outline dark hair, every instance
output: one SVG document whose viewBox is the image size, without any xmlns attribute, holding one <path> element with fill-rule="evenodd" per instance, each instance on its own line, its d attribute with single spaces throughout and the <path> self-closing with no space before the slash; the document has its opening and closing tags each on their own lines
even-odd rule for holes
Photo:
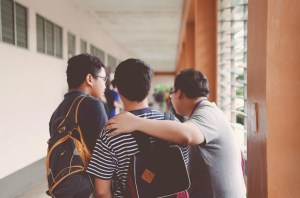
<svg viewBox="0 0 300 198">
<path fill-rule="evenodd" d="M 193 69 L 187 69 L 182 71 L 176 76 L 174 86 L 175 91 L 179 89 L 189 98 L 193 99 L 199 97 L 207 97 L 209 94 L 208 80 L 207 80 L 206 76 L 202 73 Z"/>
<path fill-rule="evenodd" d="M 118 89 L 119 93 L 127 99 L 131 101 L 136 101 L 140 102 L 146 98 L 149 92 L 151 86 L 152 70 L 149 65 L 138 59 L 127 59 L 119 64 L 116 69 L 114 78 L 114 82 Z"/>
<path fill-rule="evenodd" d="M 69 88 L 70 89 L 79 87 L 84 81 L 87 75 L 90 74 L 94 77 L 100 72 L 102 66 L 104 69 L 105 67 L 101 60 L 98 58 L 92 55 L 88 54 L 80 54 L 69 59 L 66 74 L 67 72 L 67 80 Z"/>
<path fill-rule="evenodd" d="M 115 88 L 116 87 L 115 82 L 113 79 L 111 82 L 112 87 Z"/>
</svg>

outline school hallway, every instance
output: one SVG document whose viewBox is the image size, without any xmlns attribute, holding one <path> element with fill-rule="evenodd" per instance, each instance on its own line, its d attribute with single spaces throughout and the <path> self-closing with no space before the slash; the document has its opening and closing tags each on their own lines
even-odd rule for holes
<svg viewBox="0 0 300 198">
<path fill-rule="evenodd" d="M 209 100 L 215 102 L 225 115 L 231 125 L 240 149 L 246 160 L 246 177 L 247 197 L 252 198 L 268 198 L 279 197 L 298 198 L 300 194 L 300 157 L 300 132 L 299 117 L 300 103 L 300 57 L 300 0 L 150 0 L 137 0 L 133 1 L 115 0 L 63 0 L 0 0 L 0 82 L 2 89 L 0 108 L 0 137 L 1 143 L 0 198 L 46 198 L 47 187 L 45 161 L 49 136 L 49 122 L 51 115 L 68 91 L 66 76 L 67 62 L 69 58 L 82 53 L 92 54 L 103 61 L 109 81 L 113 80 L 115 69 L 119 63 L 129 58 L 139 58 L 153 67 L 153 80 L 148 98 L 149 106 L 162 111 L 170 111 L 169 95 L 176 75 L 179 71 L 190 68 L 203 72 L 208 78 L 210 91 Z"/>
<path fill-rule="evenodd" d="M 18 193 L 15 197 L 16 198 L 48 198 L 51 196 L 49 196 L 45 193 L 47 189 L 47 183 L 46 178 L 35 183 L 30 187 L 22 192 Z"/>
</svg>

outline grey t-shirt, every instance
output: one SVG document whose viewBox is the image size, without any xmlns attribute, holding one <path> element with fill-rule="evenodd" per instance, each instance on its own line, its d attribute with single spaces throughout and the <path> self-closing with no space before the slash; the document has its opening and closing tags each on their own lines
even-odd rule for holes
<svg viewBox="0 0 300 198">
<path fill-rule="evenodd" d="M 202 132 L 205 138 L 205 143 L 198 145 L 190 146 L 190 159 L 189 170 L 191 179 L 190 198 L 242 198 L 246 197 L 246 193 L 241 164 L 241 153 L 235 141 L 231 127 L 229 123 L 222 112 L 217 108 L 215 104 L 205 100 L 200 107 L 195 110 L 191 117 L 187 120 L 195 124 Z"/>
</svg>

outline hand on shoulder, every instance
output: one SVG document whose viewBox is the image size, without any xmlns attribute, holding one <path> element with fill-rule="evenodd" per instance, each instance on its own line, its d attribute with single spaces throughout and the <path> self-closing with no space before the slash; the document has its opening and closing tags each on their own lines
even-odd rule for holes
<svg viewBox="0 0 300 198">
<path fill-rule="evenodd" d="M 142 120 L 142 118 L 139 118 L 139 117 L 132 114 L 133 113 L 128 112 L 124 111 L 126 112 L 121 112 L 121 113 L 115 116 L 109 120 L 108 121 L 105 126 L 105 130 L 110 130 L 111 132 L 107 135 L 110 137 L 118 135 L 122 133 L 130 133 L 134 131 L 138 130 L 140 124 Z"/>
</svg>

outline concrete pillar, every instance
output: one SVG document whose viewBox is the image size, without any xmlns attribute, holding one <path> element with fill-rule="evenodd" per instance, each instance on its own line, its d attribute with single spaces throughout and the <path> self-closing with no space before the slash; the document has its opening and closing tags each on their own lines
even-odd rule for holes
<svg viewBox="0 0 300 198">
<path fill-rule="evenodd" d="M 248 197 L 264 198 L 267 197 L 299 197 L 300 191 L 299 185 L 300 181 L 300 146 L 299 142 L 300 138 L 300 130 L 299 119 L 300 105 L 299 101 L 300 95 L 299 91 L 300 83 L 300 61 L 299 57 L 300 51 L 300 14 L 299 10 L 300 6 L 300 1 L 296 0 L 283 1 L 281 0 L 253 0 L 249 1 L 248 50 L 248 128 Z"/>
</svg>

